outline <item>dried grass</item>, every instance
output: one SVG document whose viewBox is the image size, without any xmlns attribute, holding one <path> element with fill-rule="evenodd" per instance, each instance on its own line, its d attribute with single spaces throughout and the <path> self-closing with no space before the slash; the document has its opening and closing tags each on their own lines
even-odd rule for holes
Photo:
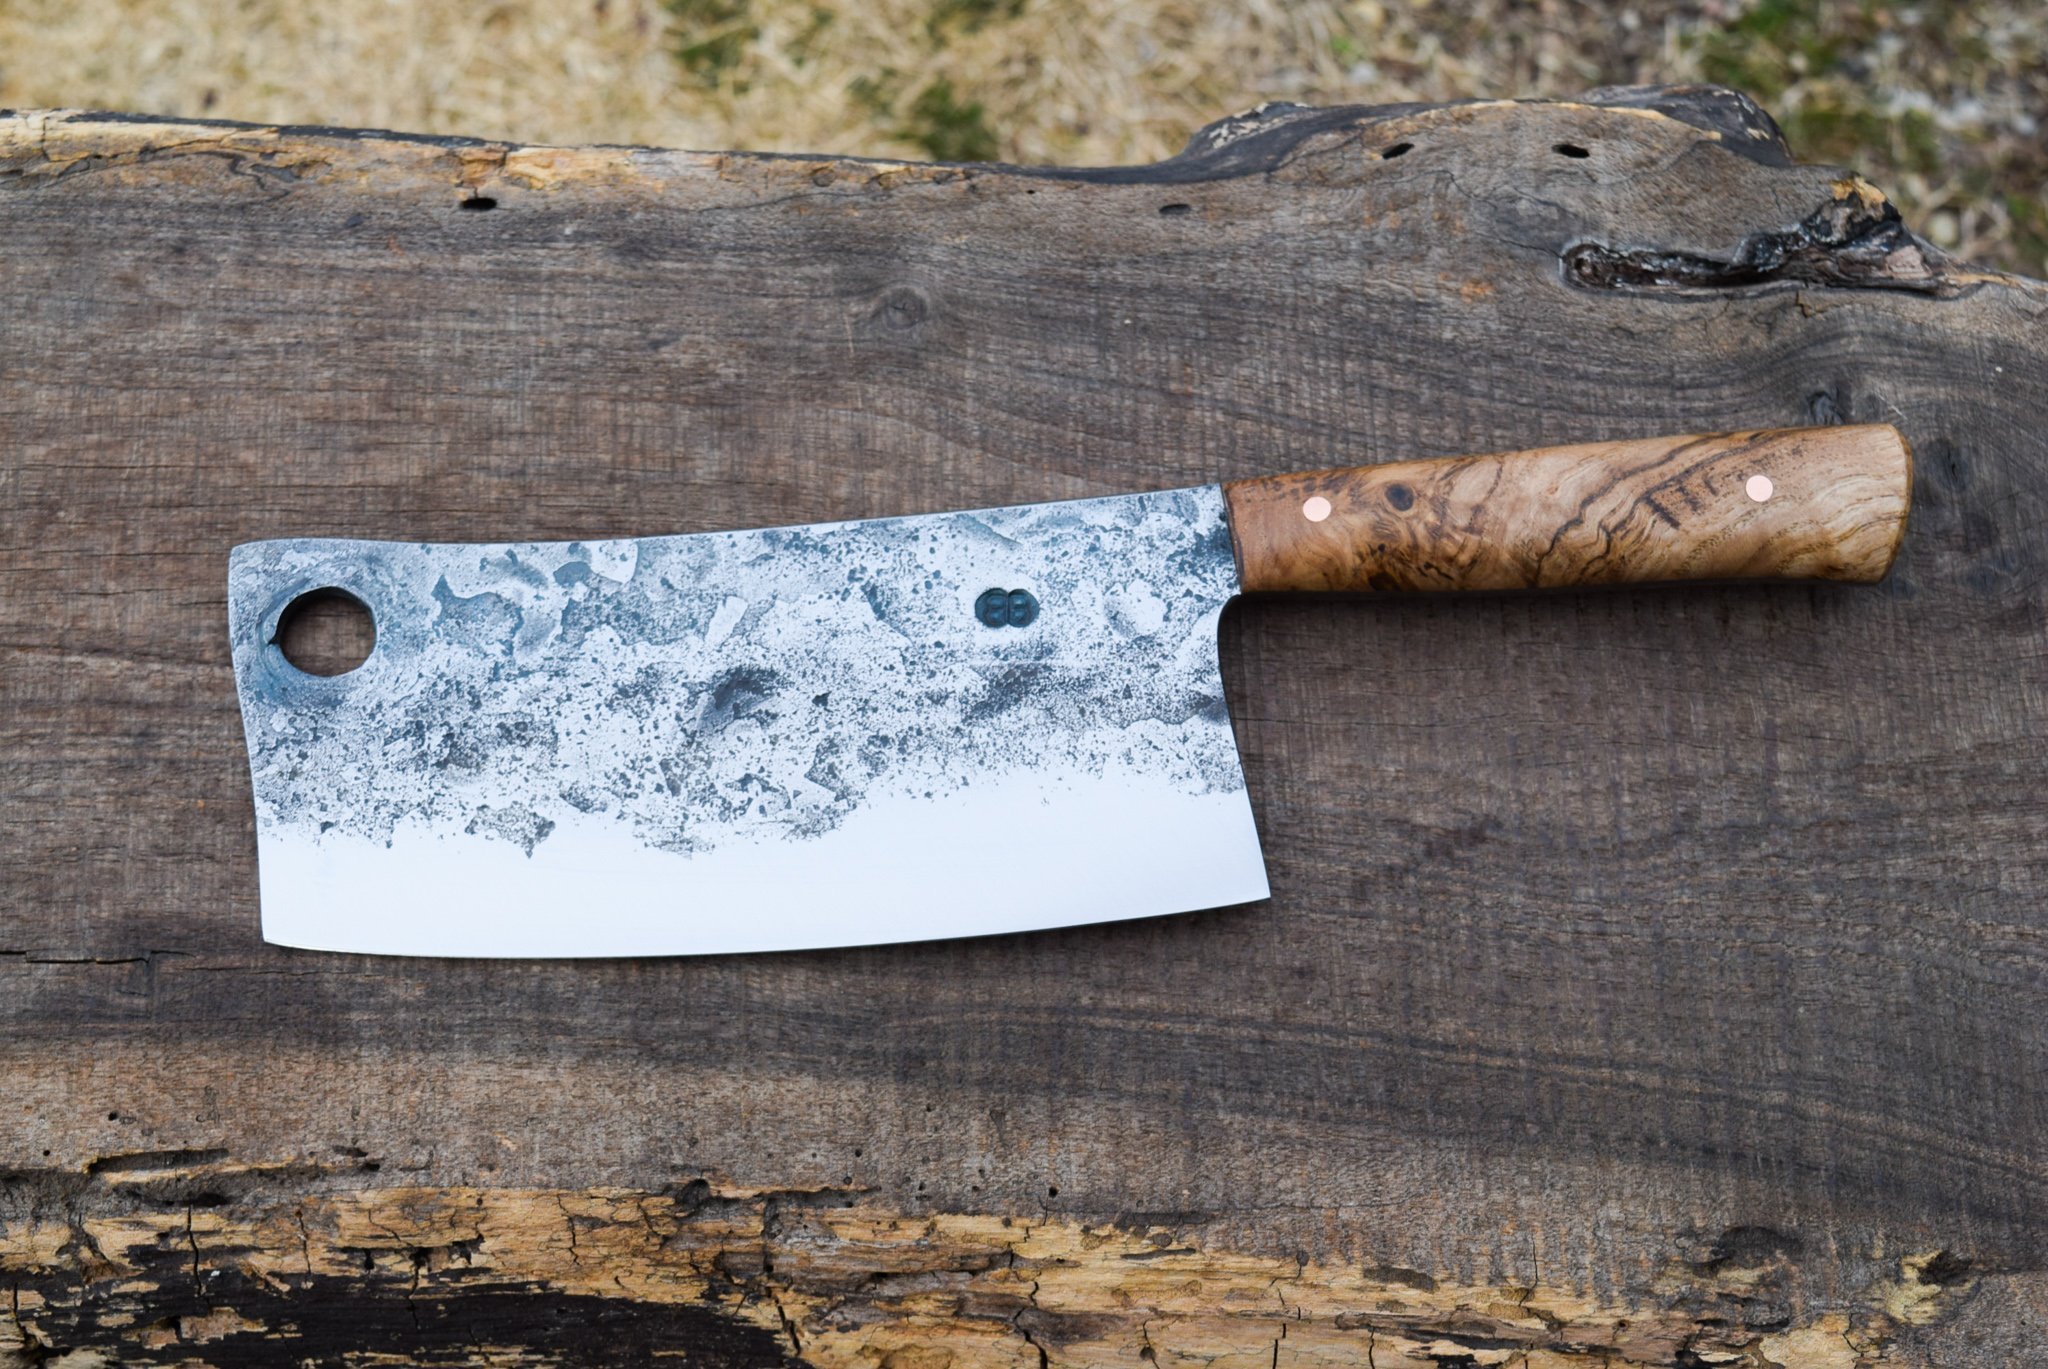
<svg viewBox="0 0 2048 1369">
<path fill-rule="evenodd" d="M 1242 0 L 1225 6 L 1190 0 L 510 0 L 487 4 L 391 0 L 0 0 L 0 104 L 81 106 L 265 121 L 385 127 L 538 142 L 596 142 L 1082 164 L 1147 161 L 1171 153 L 1203 122 L 1272 98 L 1326 103 L 1574 93 L 1598 84 L 1733 78 L 1787 116 L 1802 154 L 1854 162 L 1919 213 L 1921 226 L 1964 253 L 2048 273 L 2048 210 L 2042 199 L 2041 121 L 2048 112 L 2048 17 L 2039 5 L 1889 0 L 1659 0 L 1618 7 L 1581 0 L 1483 0 L 1465 5 L 1349 0 Z"/>
</svg>

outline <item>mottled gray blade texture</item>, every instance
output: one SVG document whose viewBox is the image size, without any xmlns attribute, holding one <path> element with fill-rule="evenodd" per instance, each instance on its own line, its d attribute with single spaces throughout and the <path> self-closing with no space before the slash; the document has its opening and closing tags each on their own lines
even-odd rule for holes
<svg viewBox="0 0 2048 1369">
<path fill-rule="evenodd" d="M 1261 899 L 1267 886 L 1217 668 L 1216 623 L 1238 584 L 1219 490 L 1209 488 L 944 515 L 624 541 L 477 546 L 289 539 L 236 547 L 230 566 L 230 631 L 254 783 L 264 936 L 282 944 L 355 952 L 461 956 L 623 956 L 769 950 L 961 936 L 1166 913 Z M 339 677 L 307 675 L 275 643 L 281 615 L 302 594 L 342 590 L 370 607 L 377 643 L 365 664 Z M 1038 607 L 989 627 L 979 609 L 988 590 L 1025 591 Z"/>
</svg>

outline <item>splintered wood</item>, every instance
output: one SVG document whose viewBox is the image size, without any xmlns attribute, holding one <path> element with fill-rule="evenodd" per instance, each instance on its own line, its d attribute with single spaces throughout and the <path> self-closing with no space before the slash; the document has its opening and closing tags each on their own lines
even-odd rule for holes
<svg viewBox="0 0 2048 1369">
<path fill-rule="evenodd" d="M 1369 1364 L 1377 1369 L 1440 1369 L 1448 1363 L 1578 1366 L 1741 1364 L 1840 1369 L 1880 1362 L 1902 1326 L 1930 1323 L 1971 1292 L 1976 1280 L 1945 1251 L 1903 1255 L 1847 1307 L 1784 1318 L 1770 1311 L 1784 1294 L 1785 1252 L 1758 1240 L 1658 1271 L 1661 1307 L 1561 1287 L 1447 1282 L 1419 1270 L 1245 1254 L 1214 1246 L 1189 1229 L 1036 1217 L 896 1212 L 845 1191 L 756 1191 L 695 1181 L 662 1191 L 359 1187 L 290 1197 L 291 1179 L 346 1177 L 351 1165 L 310 1163 L 264 1170 L 141 1156 L 142 1164 L 74 1189 L 68 1213 L 0 1223 L 0 1269 L 15 1290 L 12 1326 L 0 1328 L 0 1350 L 24 1366 L 80 1350 L 123 1364 L 304 1362 L 340 1355 L 389 1364 L 442 1364 L 456 1346 L 482 1364 L 559 1364 L 567 1336 L 622 1333 L 615 1364 L 644 1356 L 829 1366 L 1236 1366 Z M 186 1202 L 144 1201 L 124 1216 L 91 1215 L 93 1207 L 182 1185 Z"/>
</svg>

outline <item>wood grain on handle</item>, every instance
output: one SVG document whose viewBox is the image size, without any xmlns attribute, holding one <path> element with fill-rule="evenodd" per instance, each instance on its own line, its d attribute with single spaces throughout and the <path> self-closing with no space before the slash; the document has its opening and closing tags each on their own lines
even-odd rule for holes
<svg viewBox="0 0 2048 1369">
<path fill-rule="evenodd" d="M 1698 580 L 1812 579 L 1873 583 L 1886 574 L 1903 534 L 1911 489 L 1911 449 L 1890 425 L 1862 425 L 1617 441 L 1249 479 L 1224 485 L 1244 590 L 1490 590 Z"/>
</svg>

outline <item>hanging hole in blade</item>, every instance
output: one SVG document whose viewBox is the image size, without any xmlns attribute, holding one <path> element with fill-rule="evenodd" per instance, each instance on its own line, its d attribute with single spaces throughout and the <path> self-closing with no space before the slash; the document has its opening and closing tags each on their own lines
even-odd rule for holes
<svg viewBox="0 0 2048 1369">
<path fill-rule="evenodd" d="M 288 663 L 303 673 L 319 676 L 338 676 L 355 670 L 367 660 L 376 643 L 375 621 L 369 607 L 358 597 L 342 589 L 329 587 L 312 590 L 295 598 L 281 613 L 273 640 Z"/>
</svg>

